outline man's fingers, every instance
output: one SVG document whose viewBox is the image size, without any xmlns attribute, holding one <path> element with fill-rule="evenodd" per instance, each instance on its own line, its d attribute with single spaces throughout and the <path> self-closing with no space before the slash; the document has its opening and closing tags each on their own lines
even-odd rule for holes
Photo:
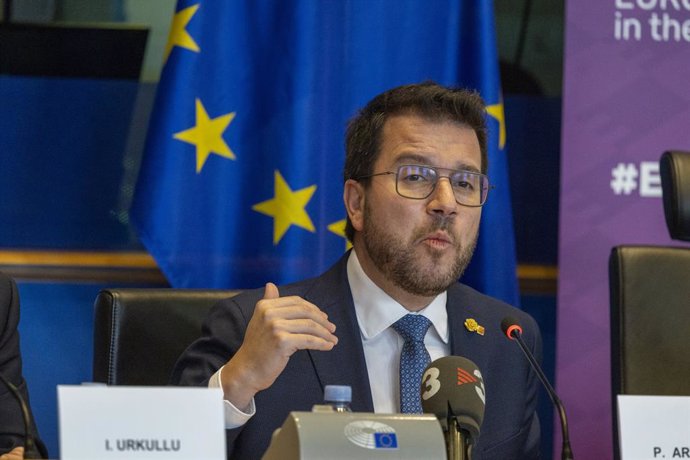
<svg viewBox="0 0 690 460">
<path fill-rule="evenodd" d="M 335 339 L 335 341 L 327 340 L 313 335 L 305 334 L 298 334 L 294 336 L 301 342 L 301 346 L 297 349 L 306 349 L 322 351 L 328 351 L 332 349 L 337 343 L 337 337 L 333 336 Z"/>
<path fill-rule="evenodd" d="M 1 455 L 0 456 L 0 460 L 22 460 L 24 457 L 24 447 L 20 446 L 15 448 L 11 451 L 5 454 Z"/>
<path fill-rule="evenodd" d="M 283 320 L 310 320 L 320 325 L 332 333 L 335 332 L 336 326 L 328 320 L 327 315 L 316 307 L 310 304 L 305 304 L 304 303 L 287 305 L 279 308 L 269 308 L 264 310 L 261 314 L 261 316 L 265 322 L 270 323 Z"/>
<path fill-rule="evenodd" d="M 310 319 L 320 324 L 332 333 L 335 332 L 336 326 L 328 320 L 328 315 L 321 310 L 315 305 L 300 297 L 295 296 L 279 297 L 278 288 L 272 283 L 267 283 L 265 287 L 264 297 L 257 303 L 254 315 L 262 321 L 260 322 L 269 323 L 282 319 Z"/>
<path fill-rule="evenodd" d="M 266 284 L 263 299 L 276 299 L 280 297 L 279 291 L 277 287 L 274 283 L 268 283 Z"/>
<path fill-rule="evenodd" d="M 329 350 L 339 341 L 334 334 L 336 326 L 328 320 L 328 316 L 315 305 L 300 297 L 295 296 L 281 297 L 276 285 L 270 282 L 265 285 L 264 296 L 257 304 L 252 320 L 263 332 L 256 336 L 265 343 L 272 342 L 288 356 L 300 349 Z"/>
<path fill-rule="evenodd" d="M 299 318 L 301 319 L 285 319 L 277 320 L 274 324 L 274 332 L 278 335 L 285 333 L 301 335 L 307 335 L 317 337 L 337 345 L 338 339 L 331 330 L 318 322 L 312 321 L 314 320 Z"/>
<path fill-rule="evenodd" d="M 276 350 L 279 355 L 288 358 L 298 350 L 310 350 L 329 351 L 335 346 L 338 339 L 334 337 L 335 340 L 328 340 L 316 335 L 310 334 L 293 333 L 283 332 L 276 337 Z"/>
</svg>

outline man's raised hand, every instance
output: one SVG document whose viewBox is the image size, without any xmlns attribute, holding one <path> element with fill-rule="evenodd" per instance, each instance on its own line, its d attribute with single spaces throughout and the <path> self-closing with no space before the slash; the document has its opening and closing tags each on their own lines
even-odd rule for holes
<svg viewBox="0 0 690 460">
<path fill-rule="evenodd" d="M 290 357 L 297 351 L 307 349 L 312 350 L 329 351 L 339 342 L 334 333 L 336 327 L 317 306 L 297 296 L 280 297 L 279 290 L 275 284 L 267 282 L 263 298 L 257 302 L 253 315 L 248 325 L 244 340 L 236 354 L 228 362 L 221 372 L 221 383 L 227 400 L 233 403 L 238 409 L 243 410 L 248 407 L 251 400 L 257 392 L 270 387 L 286 366 Z"/>
</svg>

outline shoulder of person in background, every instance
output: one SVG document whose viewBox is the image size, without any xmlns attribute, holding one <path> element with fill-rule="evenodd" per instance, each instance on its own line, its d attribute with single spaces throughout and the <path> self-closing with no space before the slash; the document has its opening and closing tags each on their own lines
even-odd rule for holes
<svg viewBox="0 0 690 460">
<path fill-rule="evenodd" d="M 22 365 L 20 349 L 18 326 L 20 314 L 19 293 L 16 284 L 13 279 L 0 272 L 0 375 L 14 385 L 26 404 L 29 405 L 29 400 L 27 386 L 22 373 Z M 1 460 L 23 458 L 24 452 L 25 432 L 23 415 L 20 403 L 12 392 L 0 381 L 0 448 Z M 47 458 L 48 454 L 45 447 L 38 437 L 30 407 L 27 407 L 32 420 L 31 433 L 39 453 L 43 458 Z"/>
</svg>

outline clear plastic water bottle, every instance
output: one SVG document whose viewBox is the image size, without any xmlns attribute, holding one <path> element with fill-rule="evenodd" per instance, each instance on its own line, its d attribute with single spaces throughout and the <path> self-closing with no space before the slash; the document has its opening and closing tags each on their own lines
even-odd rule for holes
<svg viewBox="0 0 690 460">
<path fill-rule="evenodd" d="M 352 391 L 350 386 L 346 385 L 326 385 L 324 391 L 324 404 L 332 407 L 335 412 L 344 412 L 342 413 L 352 412 L 350 405 L 352 397 Z"/>
</svg>

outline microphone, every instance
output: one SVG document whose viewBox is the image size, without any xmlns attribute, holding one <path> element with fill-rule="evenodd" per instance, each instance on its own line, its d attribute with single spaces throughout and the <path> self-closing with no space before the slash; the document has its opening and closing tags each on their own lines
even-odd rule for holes
<svg viewBox="0 0 690 460">
<path fill-rule="evenodd" d="M 38 451 L 32 435 L 31 434 L 31 418 L 28 407 L 17 388 L 13 384 L 0 374 L 0 381 L 9 389 L 13 396 L 17 401 L 21 409 L 23 418 L 25 439 L 24 446 L 24 459 L 39 459 L 43 457 Z"/>
<path fill-rule="evenodd" d="M 564 406 L 551 385 L 548 381 L 541 368 L 527 346 L 522 338 L 522 329 L 517 320 L 510 317 L 505 317 L 501 323 L 501 328 L 505 335 L 511 340 L 516 341 L 525 356 L 549 395 L 558 412 L 562 430 L 562 447 L 561 460 L 573 460 L 573 455 L 570 443 L 566 414 Z"/>
<path fill-rule="evenodd" d="M 465 358 L 457 356 L 448 356 L 437 359 L 428 365 L 423 375 L 421 385 L 421 405 L 425 413 L 432 413 L 438 418 L 444 432 L 449 460 L 462 460 L 471 458 L 471 448 L 479 436 L 485 408 L 485 390 L 482 376 L 476 364 Z"/>
</svg>

